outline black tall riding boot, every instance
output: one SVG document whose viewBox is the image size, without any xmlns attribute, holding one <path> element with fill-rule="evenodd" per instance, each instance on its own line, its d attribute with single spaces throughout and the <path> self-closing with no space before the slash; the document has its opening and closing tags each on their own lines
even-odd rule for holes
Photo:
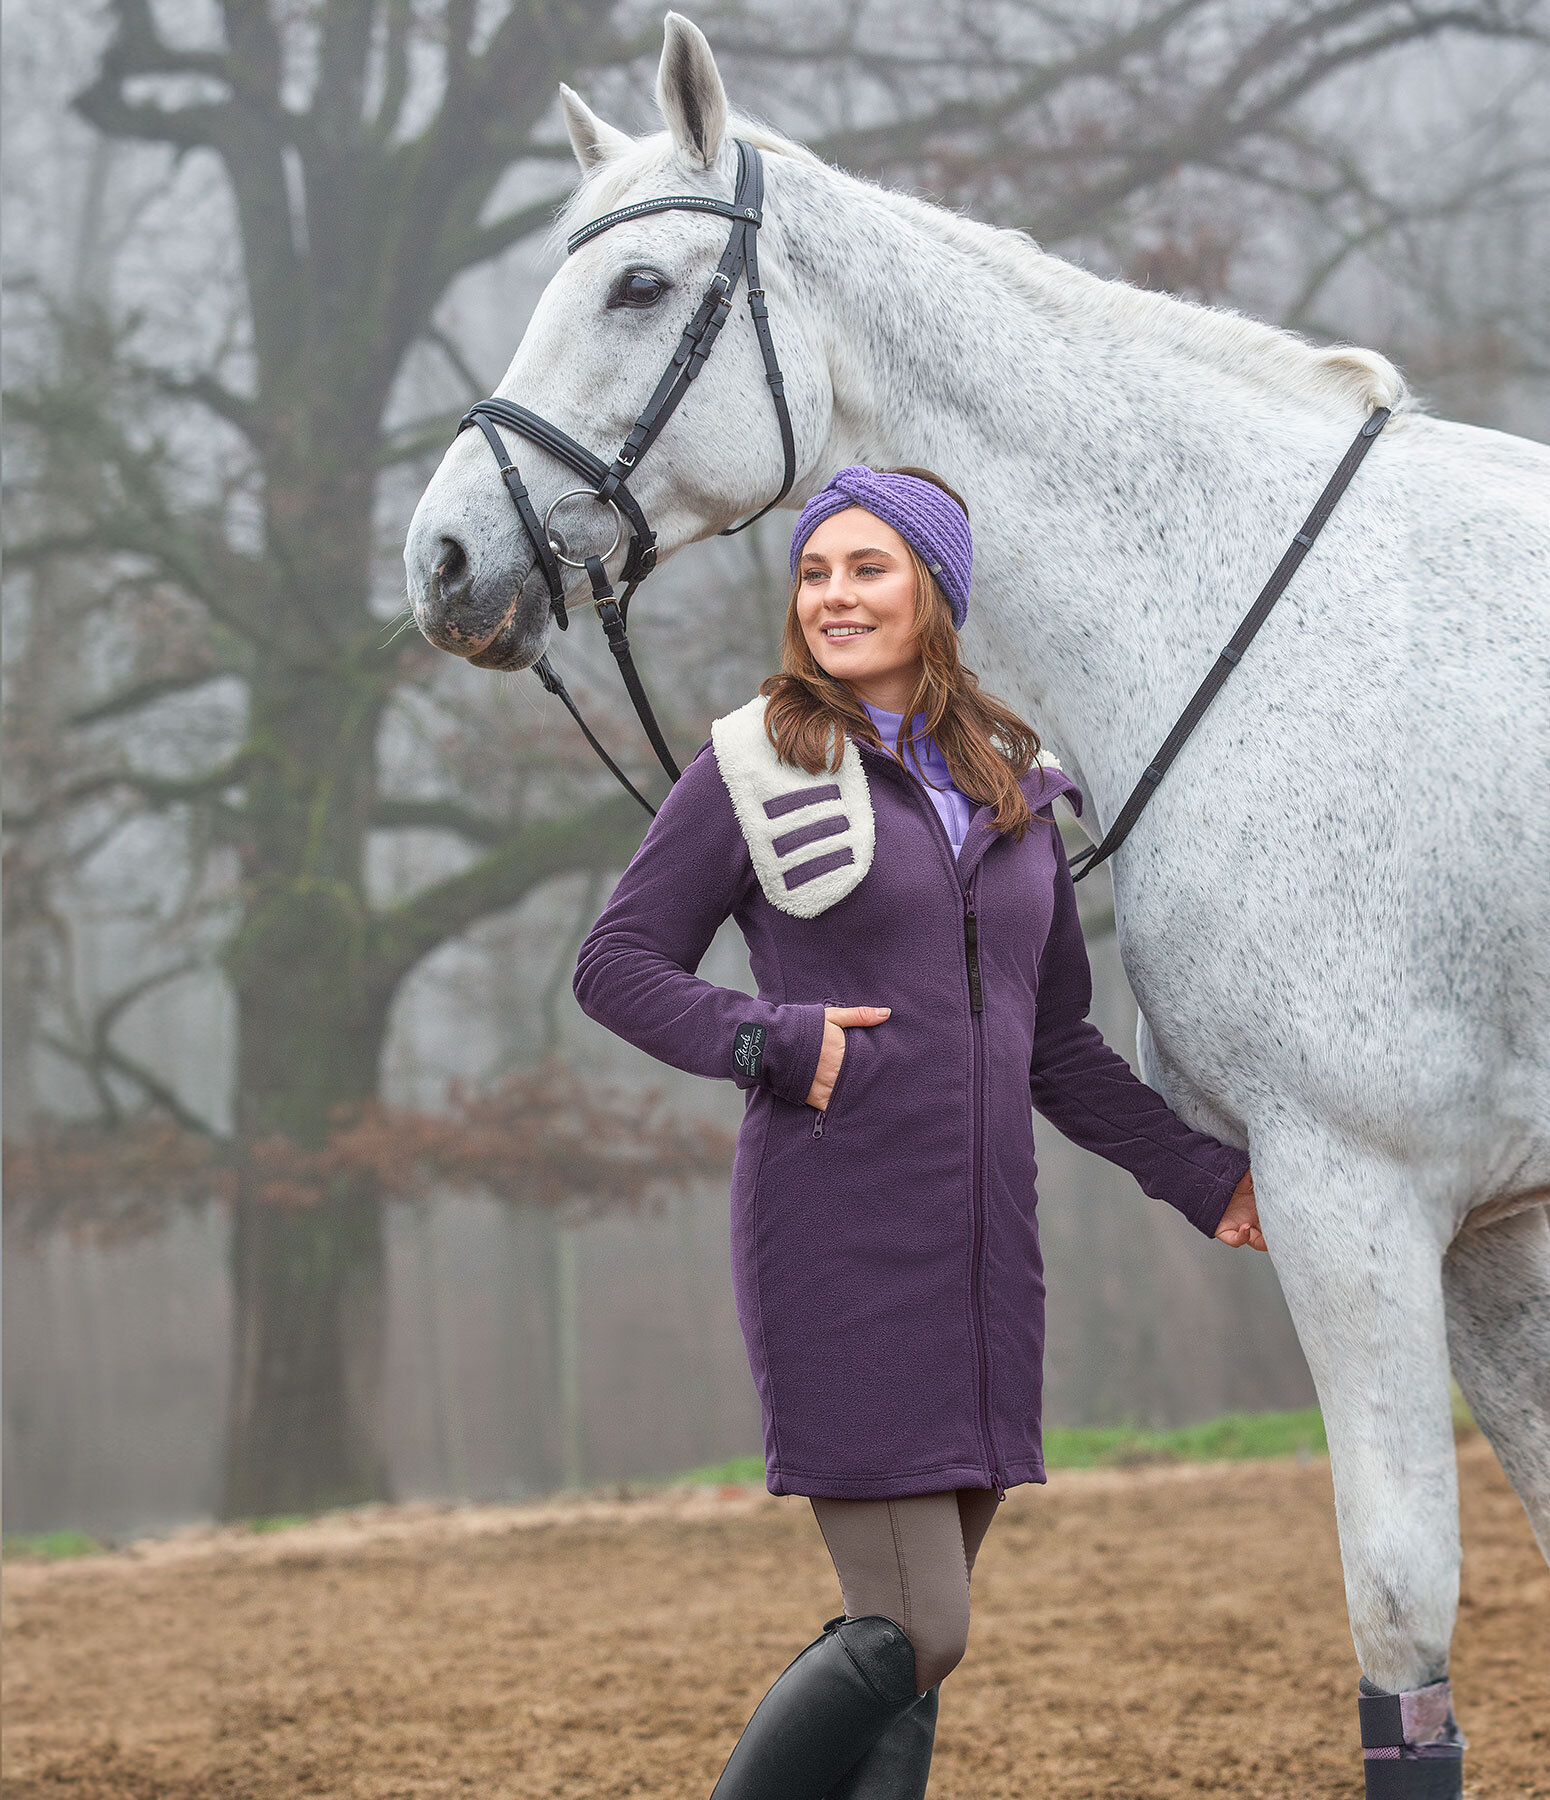
<svg viewBox="0 0 1550 1800">
<path fill-rule="evenodd" d="M 938 1710 L 939 1686 L 934 1686 L 894 1720 L 881 1737 L 829 1790 L 828 1800 L 923 1800 L 927 1790 Z"/>
<path fill-rule="evenodd" d="M 851 1619 L 837 1618 L 784 1669 L 754 1712 L 713 1791 L 711 1800 L 825 1800 L 835 1782 L 917 1701 L 914 1646 L 899 1624 L 879 1614 Z"/>
</svg>

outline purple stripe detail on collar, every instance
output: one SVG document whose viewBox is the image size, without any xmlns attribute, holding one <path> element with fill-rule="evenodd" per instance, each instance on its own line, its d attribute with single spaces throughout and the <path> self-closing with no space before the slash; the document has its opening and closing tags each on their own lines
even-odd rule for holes
<svg viewBox="0 0 1550 1800">
<path fill-rule="evenodd" d="M 848 829 L 849 821 L 845 815 L 839 814 L 819 819 L 776 837 L 773 841 L 773 850 L 777 856 L 783 856 L 799 849 L 808 843 Z"/>
<path fill-rule="evenodd" d="M 788 890 L 793 889 L 831 870 L 853 862 L 855 857 L 850 847 L 843 847 L 810 860 L 784 872 L 783 879 Z"/>
<path fill-rule="evenodd" d="M 840 798 L 840 786 L 836 783 L 828 783 L 817 786 L 791 792 L 763 802 L 763 806 L 766 816 L 772 819 L 782 816 L 788 812 L 824 800 Z"/>
</svg>

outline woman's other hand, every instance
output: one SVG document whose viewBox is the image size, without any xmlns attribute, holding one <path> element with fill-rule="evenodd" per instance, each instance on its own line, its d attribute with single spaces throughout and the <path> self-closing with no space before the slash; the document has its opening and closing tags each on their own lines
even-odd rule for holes
<svg viewBox="0 0 1550 1800">
<path fill-rule="evenodd" d="M 1217 1239 L 1235 1248 L 1247 1246 L 1260 1251 L 1267 1251 L 1267 1246 L 1261 1231 L 1251 1171 L 1246 1171 L 1234 1191 L 1215 1233 Z"/>
<path fill-rule="evenodd" d="M 808 1105 L 820 1110 L 826 1109 L 843 1058 L 845 1047 L 845 1026 L 870 1026 L 881 1022 L 889 1016 L 891 1008 L 874 1006 L 825 1007 L 825 1020 L 823 1040 L 814 1080 L 806 1099 Z"/>
</svg>

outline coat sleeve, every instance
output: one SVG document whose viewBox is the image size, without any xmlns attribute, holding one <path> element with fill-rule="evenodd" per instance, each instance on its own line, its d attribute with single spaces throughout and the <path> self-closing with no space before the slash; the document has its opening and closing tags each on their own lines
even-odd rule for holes
<svg viewBox="0 0 1550 1800">
<path fill-rule="evenodd" d="M 1172 1205 L 1206 1236 L 1213 1236 L 1235 1187 L 1249 1166 L 1249 1155 L 1185 1124 L 1156 1090 L 1141 1080 L 1088 1019 L 1092 994 L 1091 975 L 1066 853 L 1056 825 L 1055 909 L 1049 935 L 1041 955 L 1031 1070 L 1032 1104 L 1071 1140 L 1130 1171 L 1147 1195 Z"/>
<path fill-rule="evenodd" d="M 741 1089 L 763 1086 L 794 1104 L 804 1104 L 816 1073 L 825 1025 L 822 1003 L 777 1004 L 707 982 L 694 974 L 716 934 L 753 877 L 751 860 L 709 741 L 673 785 L 626 870 L 578 953 L 572 988 L 584 1013 L 660 1061 L 701 1076 L 730 1078 Z"/>
</svg>

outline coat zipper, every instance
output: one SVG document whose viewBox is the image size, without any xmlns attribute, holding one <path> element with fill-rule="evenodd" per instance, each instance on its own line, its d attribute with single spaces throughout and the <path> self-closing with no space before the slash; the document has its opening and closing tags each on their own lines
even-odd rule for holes
<svg viewBox="0 0 1550 1800">
<path fill-rule="evenodd" d="M 974 1109 L 973 1228 L 972 1280 L 981 1428 L 998 1502 L 1006 1498 L 990 1425 L 988 1397 L 988 1358 L 983 1308 L 983 1147 L 981 1126 L 983 1081 L 981 1059 L 983 999 L 978 950 L 978 922 L 971 892 L 964 890 L 957 876 L 957 862 L 944 824 L 933 803 L 907 770 L 899 772 L 928 814 L 946 849 L 964 905 L 964 944 L 970 996 L 971 1041 L 973 1050 L 971 1103 Z M 822 1114 L 813 1133 L 821 1136 Z"/>
<path fill-rule="evenodd" d="M 981 980 L 978 956 L 978 939 L 977 916 L 969 894 L 964 894 L 965 908 L 964 927 L 966 958 L 969 982 L 971 1013 L 983 1012 Z"/>
<path fill-rule="evenodd" d="M 1005 1498 L 1005 1489 L 1000 1477 L 989 1415 L 988 1392 L 988 1361 L 983 1304 L 983 1252 L 984 1226 L 983 1179 L 984 1151 L 982 1130 L 983 1102 L 983 1079 L 981 1070 L 983 997 L 978 952 L 978 924 L 971 891 L 963 893 L 965 949 L 969 983 L 974 1076 L 974 1121 L 975 1147 L 973 1176 L 974 1240 L 972 1260 L 980 1378 L 979 1393 L 982 1427 L 998 1502 Z"/>
</svg>

